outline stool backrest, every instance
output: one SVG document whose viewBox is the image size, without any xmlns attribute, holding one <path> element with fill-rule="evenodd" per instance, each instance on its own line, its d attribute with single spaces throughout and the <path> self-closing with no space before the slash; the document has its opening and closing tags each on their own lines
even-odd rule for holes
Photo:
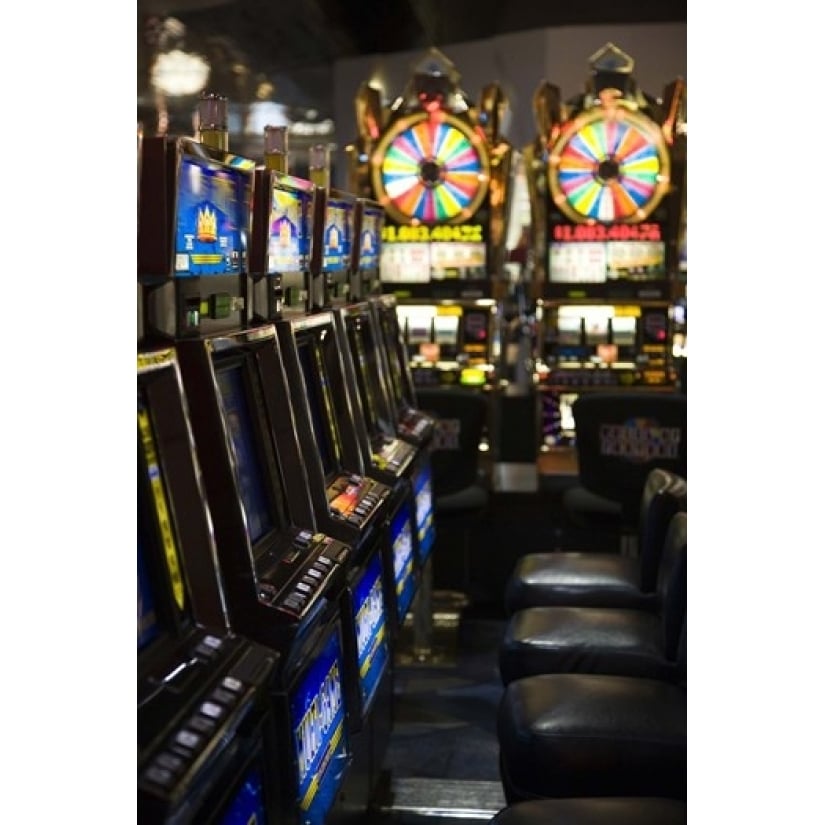
<svg viewBox="0 0 825 825">
<path fill-rule="evenodd" d="M 658 572 L 665 538 L 670 521 L 674 513 L 687 510 L 687 481 L 678 475 L 662 468 L 654 468 L 649 472 L 642 495 L 639 517 L 638 548 L 640 571 L 640 587 L 643 592 L 653 592 L 656 588 Z"/>
<path fill-rule="evenodd" d="M 464 387 L 435 388 L 419 387 L 417 395 L 420 409 L 436 418 L 434 434 L 429 446 L 433 481 L 433 492 L 436 497 L 461 491 L 479 483 L 481 466 L 479 448 L 488 420 L 488 398 L 480 391 Z"/>
<path fill-rule="evenodd" d="M 657 466 L 687 478 L 687 401 L 685 395 L 672 393 L 599 391 L 579 395 L 572 406 L 575 429 L 579 480 L 582 486 L 591 492 L 620 503 L 628 521 L 633 522 L 637 520 L 642 493 L 650 470 Z"/>
<path fill-rule="evenodd" d="M 657 589 L 663 633 L 665 657 L 674 662 L 678 658 L 680 638 L 686 615 L 687 587 L 686 559 L 687 541 L 687 512 L 677 512 L 671 517 L 664 543 L 657 584 Z"/>
</svg>

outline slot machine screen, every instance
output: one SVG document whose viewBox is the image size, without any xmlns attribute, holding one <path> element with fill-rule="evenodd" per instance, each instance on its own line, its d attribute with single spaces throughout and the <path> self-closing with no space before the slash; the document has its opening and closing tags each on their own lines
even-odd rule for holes
<svg viewBox="0 0 825 825">
<path fill-rule="evenodd" d="M 380 554 L 374 553 L 371 560 L 353 588 L 352 594 L 356 636 L 359 683 L 362 707 L 362 711 L 365 715 L 372 706 L 381 679 L 389 664 L 389 647 L 383 589 L 381 558 Z"/>
<path fill-rule="evenodd" d="M 426 463 L 421 466 L 413 480 L 413 485 L 416 515 L 416 524 L 419 558 L 422 565 L 427 561 L 435 540 L 435 517 L 433 508 L 432 477 L 430 464 Z"/>
<path fill-rule="evenodd" d="M 308 267 L 310 250 L 309 213 L 311 193 L 299 187 L 300 181 L 287 176 L 280 176 L 273 173 L 270 206 L 268 247 L 267 254 L 267 270 L 268 274 L 279 273 L 304 272 Z"/>
<path fill-rule="evenodd" d="M 347 271 L 351 261 L 351 250 L 355 201 L 350 199 L 337 197 L 332 192 L 327 200 L 323 234 L 323 257 L 322 268 L 327 272 Z"/>
<path fill-rule="evenodd" d="M 317 339 L 309 334 L 299 334 L 297 341 L 297 351 L 306 389 L 307 404 L 310 412 L 311 422 L 325 477 L 328 479 L 340 472 L 343 466 L 343 454 L 335 416 L 330 383 L 328 379 Z"/>
<path fill-rule="evenodd" d="M 181 157 L 176 196 L 176 220 L 174 238 L 174 273 L 176 277 L 189 277 L 236 274 L 245 267 L 248 236 L 251 196 L 250 177 L 247 170 L 220 163 L 213 159 L 186 153 Z"/>
<path fill-rule="evenodd" d="M 350 758 L 342 680 L 343 660 L 340 627 L 336 624 L 317 655 L 289 692 L 290 715 L 296 759 L 297 781 L 297 797 L 301 825 L 322 825 L 334 802 Z"/>
<path fill-rule="evenodd" d="M 137 642 L 138 652 L 145 649 L 153 641 L 158 637 L 159 633 L 158 617 L 156 611 L 154 594 L 149 577 L 144 556 L 143 546 L 138 535 L 137 550 L 137 572 L 138 582 L 137 605 Z"/>
<path fill-rule="evenodd" d="M 400 410 L 412 405 L 412 399 L 407 396 L 406 390 L 405 373 L 407 369 L 406 363 L 403 359 L 404 346 L 400 336 L 400 331 L 397 312 L 395 308 L 386 309 L 379 306 L 378 311 L 379 321 L 385 344 L 385 351 L 387 355 L 388 373 L 392 395 Z"/>
<path fill-rule="evenodd" d="M 352 265 L 363 271 L 374 270 L 378 269 L 381 249 L 381 231 L 384 220 L 384 214 L 383 209 L 372 207 L 362 202 L 360 221 L 360 228 L 358 240 L 357 258 Z"/>
<path fill-rule="evenodd" d="M 344 323 L 355 370 L 357 389 L 371 439 L 381 436 L 394 437 L 393 416 L 386 393 L 380 365 L 378 361 L 379 355 L 378 347 L 379 343 L 374 334 L 371 313 L 361 313 L 356 315 L 345 314 Z"/>
<path fill-rule="evenodd" d="M 235 462 L 239 492 L 253 549 L 262 549 L 262 541 L 276 529 L 282 529 L 286 522 L 285 514 L 279 510 L 283 506 L 282 485 L 278 469 L 268 470 L 269 466 L 278 467 L 271 456 L 272 465 L 264 459 L 268 444 L 265 427 L 252 410 L 263 410 L 262 403 L 255 405 L 255 399 L 260 397 L 260 392 L 256 392 L 254 372 L 249 361 L 239 361 L 234 358 L 221 363 L 218 359 L 215 364 L 216 379 L 222 406 L 224 420 L 230 440 Z M 275 489 L 279 495 L 272 494 Z"/>
<path fill-rule="evenodd" d="M 416 590 L 413 528 L 409 505 L 404 501 L 397 511 L 390 524 L 389 538 L 393 564 L 394 581 L 397 611 L 397 617 L 399 624 L 403 621 L 409 609 Z"/>
<path fill-rule="evenodd" d="M 174 529 L 163 467 L 159 460 L 151 417 L 144 388 L 139 386 L 137 400 L 138 447 L 137 546 L 138 600 L 138 653 L 149 649 L 164 634 L 176 635 L 190 619 L 188 599 L 178 547 L 178 539 Z M 158 590 L 168 582 L 162 593 Z"/>
<path fill-rule="evenodd" d="M 267 825 L 268 820 L 265 807 L 263 782 L 260 767 L 254 765 L 248 769 L 241 782 L 239 787 L 218 821 L 218 825 Z"/>
</svg>

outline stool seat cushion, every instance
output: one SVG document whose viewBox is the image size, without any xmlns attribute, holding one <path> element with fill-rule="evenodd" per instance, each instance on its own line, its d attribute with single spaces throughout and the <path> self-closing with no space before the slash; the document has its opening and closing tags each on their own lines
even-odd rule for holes
<svg viewBox="0 0 825 825">
<path fill-rule="evenodd" d="M 641 592 L 639 559 L 610 553 L 568 551 L 556 553 L 530 553 L 519 559 L 507 581 L 504 598 L 507 615 L 525 607 L 555 605 L 617 607 L 656 610 L 658 603 L 655 591 Z"/>
<path fill-rule="evenodd" d="M 499 650 L 499 665 L 502 682 L 506 684 L 526 676 L 547 673 L 602 673 L 660 679 L 677 679 L 675 655 L 667 656 L 664 644 L 664 635 L 660 617 L 652 612 L 614 608 L 550 607 L 535 607 L 517 611 L 508 621 Z"/>
<path fill-rule="evenodd" d="M 686 689 L 664 681 L 612 675 L 588 674 L 546 674 L 521 679 L 507 685 L 499 707 L 497 722 L 502 785 L 507 803 L 542 797 L 649 796 L 686 799 L 687 783 L 687 712 Z"/>
<path fill-rule="evenodd" d="M 500 811 L 491 820 L 490 825 L 687 825 L 687 803 L 680 800 L 650 797 L 611 797 L 607 798 L 541 799 L 519 802 Z"/>
</svg>

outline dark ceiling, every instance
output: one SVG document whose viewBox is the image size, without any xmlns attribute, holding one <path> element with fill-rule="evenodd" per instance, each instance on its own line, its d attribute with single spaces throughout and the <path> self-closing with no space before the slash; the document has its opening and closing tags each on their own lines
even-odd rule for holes
<svg viewBox="0 0 825 825">
<path fill-rule="evenodd" d="M 591 0 L 585 3 L 538 0 L 138 0 L 138 106 L 151 100 L 148 78 L 150 64 L 157 46 L 159 22 L 172 16 L 185 25 L 184 46 L 206 56 L 213 68 L 209 87 L 239 102 L 258 99 L 270 89 L 272 97 L 292 108 L 313 107 L 322 117 L 330 115 L 332 106 L 331 73 L 336 60 L 364 55 L 399 52 L 482 39 L 531 29 L 571 25 L 687 22 L 686 0 Z"/>
</svg>

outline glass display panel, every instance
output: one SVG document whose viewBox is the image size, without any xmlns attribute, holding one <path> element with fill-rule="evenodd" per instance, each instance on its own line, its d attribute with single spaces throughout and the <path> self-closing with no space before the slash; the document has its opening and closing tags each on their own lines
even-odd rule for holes
<svg viewBox="0 0 825 825">
<path fill-rule="evenodd" d="M 137 604 L 137 647 L 139 652 L 147 647 L 159 634 L 159 625 L 155 605 L 155 599 L 144 556 L 143 546 L 138 535 L 137 550 L 137 577 L 138 581 Z"/>
<path fill-rule="evenodd" d="M 239 169 L 222 166 L 216 162 L 187 155 L 181 159 L 176 197 L 176 221 L 174 241 L 174 271 L 176 277 L 193 277 L 239 273 L 245 260 L 249 219 L 249 175 Z"/>
<path fill-rule="evenodd" d="M 351 252 L 352 231 L 354 214 L 354 203 L 346 200 L 339 200 L 331 196 L 327 202 L 323 238 L 323 269 L 328 272 L 343 271 L 349 267 Z"/>
<path fill-rule="evenodd" d="M 268 820 L 265 810 L 263 784 L 260 769 L 255 767 L 248 771 L 234 797 L 221 817 L 218 821 L 218 825 L 266 825 Z"/>
<path fill-rule="evenodd" d="M 254 426 L 250 410 L 248 392 L 245 385 L 242 365 L 218 368 L 216 377 L 224 413 L 224 417 L 234 452 L 238 477 L 239 491 L 246 518 L 250 539 L 254 543 L 275 527 L 275 523 L 264 480 L 264 471 L 260 459 Z"/>
<path fill-rule="evenodd" d="M 299 359 L 306 387 L 307 399 L 312 426 L 324 473 L 327 478 L 337 472 L 342 464 L 337 438 L 333 430 L 335 426 L 329 394 L 329 386 L 315 340 L 309 337 L 302 337 L 297 343 Z"/>
<path fill-rule="evenodd" d="M 310 238 L 308 228 L 309 193 L 289 188 L 281 178 L 273 177 L 270 215 L 267 270 L 269 274 L 276 273 L 301 272 L 308 268 L 310 245 Z"/>
<path fill-rule="evenodd" d="M 432 480 L 430 464 L 424 464 L 414 477 L 413 483 L 416 517 L 416 526 L 419 557 L 422 564 L 427 560 L 435 540 L 435 519 L 433 507 Z"/>
<path fill-rule="evenodd" d="M 416 583 L 414 573 L 414 543 L 413 528 L 409 505 L 404 503 L 399 508 L 391 522 L 389 536 L 393 565 L 394 579 L 397 607 L 397 620 L 402 622 L 410 606 L 416 590 Z"/>
<path fill-rule="evenodd" d="M 346 730 L 342 682 L 343 663 L 340 633 L 337 626 L 290 694 L 289 701 L 293 740 L 295 749 L 298 790 L 297 797 L 301 825 L 322 825 L 342 783 L 349 756 L 349 746 Z"/>
<path fill-rule="evenodd" d="M 363 711 L 368 712 L 371 707 L 382 677 L 389 663 L 389 643 L 387 629 L 387 618 L 384 601 L 381 559 L 379 553 L 374 553 L 371 560 L 353 589 L 352 594 L 356 636 L 359 682 Z"/>
</svg>

